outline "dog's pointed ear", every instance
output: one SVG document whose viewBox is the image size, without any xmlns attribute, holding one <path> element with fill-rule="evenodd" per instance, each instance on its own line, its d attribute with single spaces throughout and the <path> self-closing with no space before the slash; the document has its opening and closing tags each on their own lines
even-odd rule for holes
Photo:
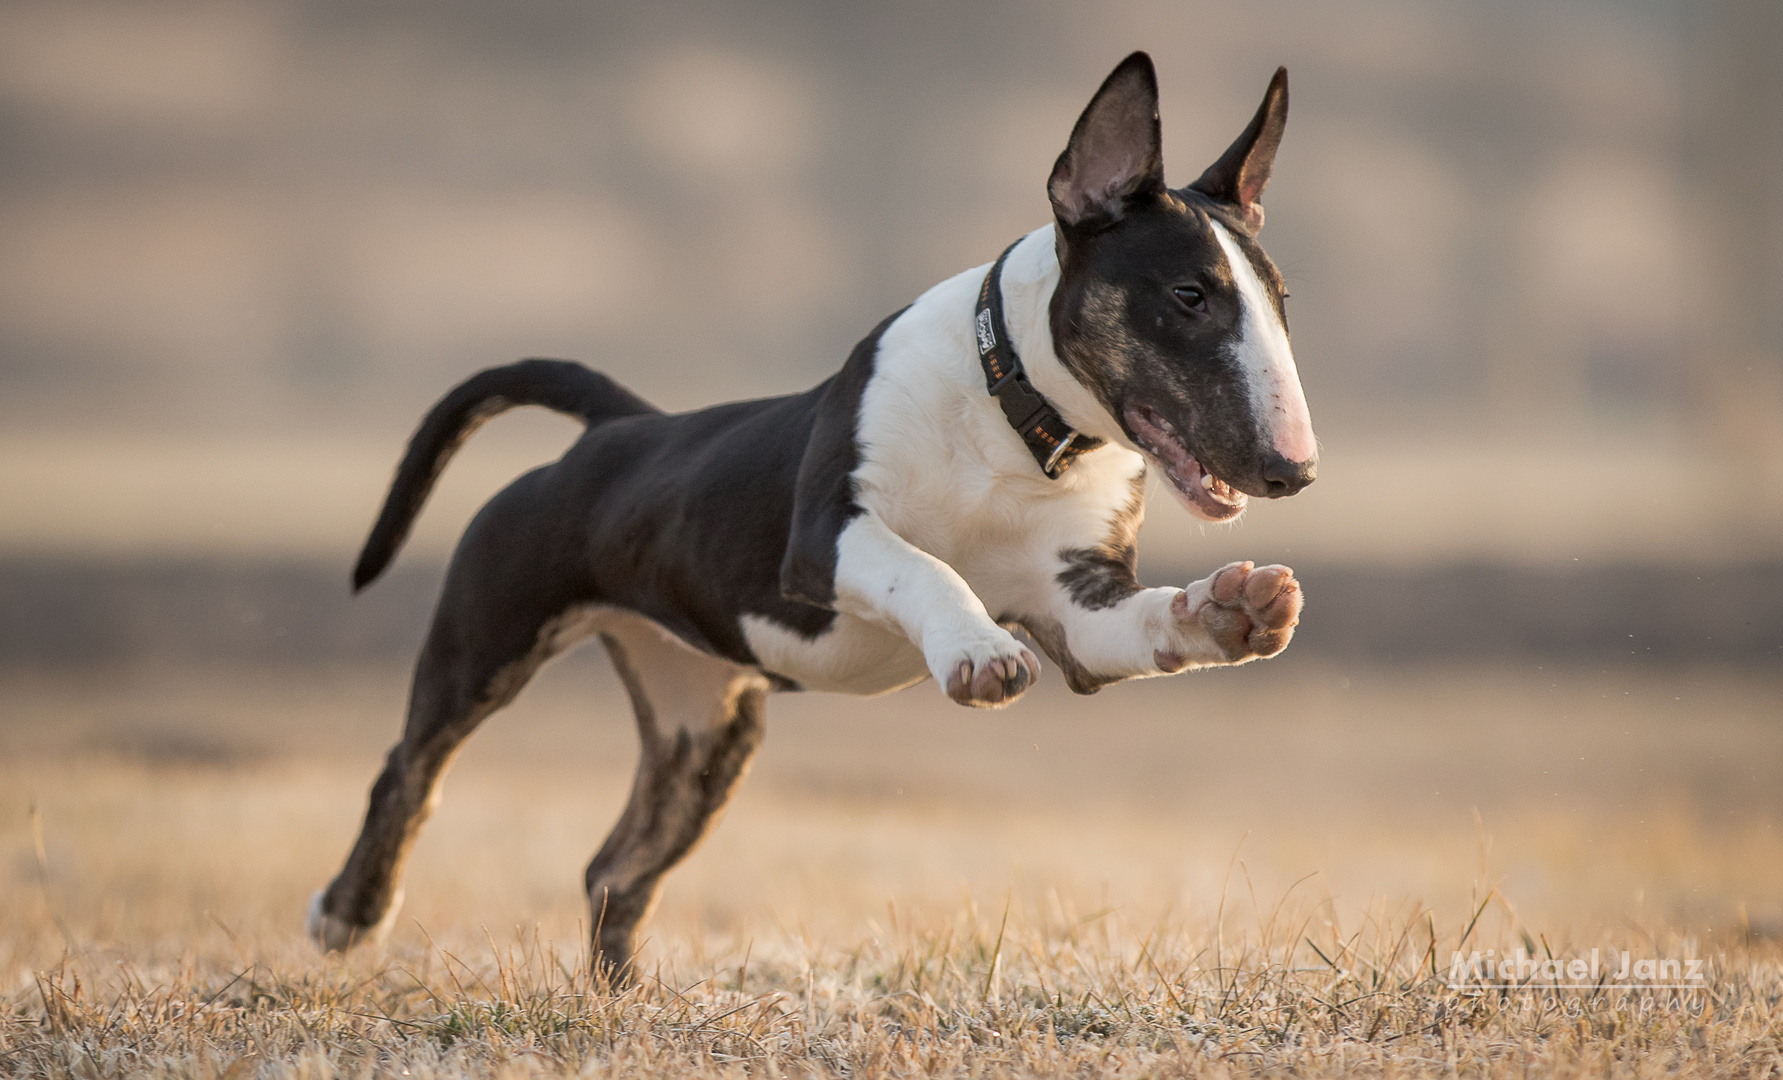
<svg viewBox="0 0 1783 1080">
<path fill-rule="evenodd" d="M 1048 194 L 1060 224 L 1070 227 L 1111 223 L 1118 220 L 1132 200 L 1159 195 L 1164 189 L 1156 73 L 1149 55 L 1137 51 L 1121 62 L 1104 82 L 1077 121 L 1066 149 L 1058 159 L 1048 183 Z"/>
<path fill-rule="evenodd" d="M 1189 186 L 1194 190 L 1237 208 L 1247 227 L 1254 233 L 1262 228 L 1264 215 L 1259 199 L 1272 171 L 1274 158 L 1281 140 L 1288 108 L 1287 68 L 1281 67 L 1274 74 L 1261 105 L 1247 128 L 1219 159 Z"/>
</svg>

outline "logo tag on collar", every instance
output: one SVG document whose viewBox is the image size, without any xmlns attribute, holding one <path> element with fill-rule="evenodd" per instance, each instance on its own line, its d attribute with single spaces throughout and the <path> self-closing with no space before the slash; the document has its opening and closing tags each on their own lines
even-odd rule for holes
<svg viewBox="0 0 1783 1080">
<path fill-rule="evenodd" d="M 984 309 L 977 312 L 976 325 L 979 351 L 981 355 L 991 351 L 995 346 L 996 338 L 992 325 L 992 318 L 989 309 Z"/>
</svg>

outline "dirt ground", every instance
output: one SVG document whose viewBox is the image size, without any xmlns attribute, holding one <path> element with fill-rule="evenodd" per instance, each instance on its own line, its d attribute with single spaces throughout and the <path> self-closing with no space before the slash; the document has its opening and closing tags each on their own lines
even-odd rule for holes
<svg viewBox="0 0 1783 1080">
<path fill-rule="evenodd" d="M 11 1075 L 647 1075 L 674 1072 L 848 1075 L 1384 1074 L 1778 1075 L 1783 1063 L 1783 676 L 1748 668 L 1328 667 L 1292 660 L 1067 695 L 1053 672 L 1017 707 L 994 715 L 953 708 L 928 684 L 878 700 L 795 694 L 772 701 L 767 746 L 725 821 L 668 883 L 634 987 L 614 990 L 586 977 L 580 870 L 619 811 L 635 748 L 621 693 L 598 657 L 581 653 L 550 670 L 468 744 L 412 861 L 403 916 L 387 946 L 340 959 L 317 956 L 299 934 L 304 904 L 346 853 L 383 750 L 396 734 L 407 674 L 391 667 L 246 672 L 187 668 L 0 675 L 0 1073 Z M 1702 959 L 1704 983 L 1666 991 L 1450 988 L 1452 953 L 1465 950 Z"/>
</svg>

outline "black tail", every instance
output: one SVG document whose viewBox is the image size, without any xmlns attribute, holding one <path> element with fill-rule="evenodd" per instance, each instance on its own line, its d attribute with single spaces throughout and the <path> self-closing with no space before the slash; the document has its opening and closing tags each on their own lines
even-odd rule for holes
<svg viewBox="0 0 1783 1080">
<path fill-rule="evenodd" d="M 364 588 L 385 569 L 406 538 L 424 502 L 453 453 L 488 419 L 516 406 L 537 405 L 579 418 L 591 426 L 613 418 L 660 411 L 606 376 L 571 361 L 530 359 L 480 372 L 457 386 L 434 406 L 411 439 L 384 504 L 357 561 L 352 578 L 355 593 Z"/>
</svg>

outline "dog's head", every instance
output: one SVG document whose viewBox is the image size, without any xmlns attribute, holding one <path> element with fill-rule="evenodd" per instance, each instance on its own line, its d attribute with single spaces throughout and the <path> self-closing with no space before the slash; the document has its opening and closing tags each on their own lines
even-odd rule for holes
<svg viewBox="0 0 1783 1080">
<path fill-rule="evenodd" d="M 1227 521 L 1242 512 L 1248 495 L 1271 498 L 1292 495 L 1314 480 L 1317 463 L 1316 445 L 1288 339 L 1282 278 L 1255 238 L 1264 220 L 1259 200 L 1282 134 L 1287 108 L 1286 69 L 1277 71 L 1252 122 L 1218 161 L 1186 188 L 1168 189 L 1163 178 L 1156 75 L 1148 55 L 1135 52 L 1114 70 L 1081 115 L 1048 183 L 1056 218 L 1061 278 L 1049 308 L 1056 353 L 1075 377 L 1093 392 L 1131 441 L 1161 468 L 1190 510 L 1206 520 Z"/>
</svg>

